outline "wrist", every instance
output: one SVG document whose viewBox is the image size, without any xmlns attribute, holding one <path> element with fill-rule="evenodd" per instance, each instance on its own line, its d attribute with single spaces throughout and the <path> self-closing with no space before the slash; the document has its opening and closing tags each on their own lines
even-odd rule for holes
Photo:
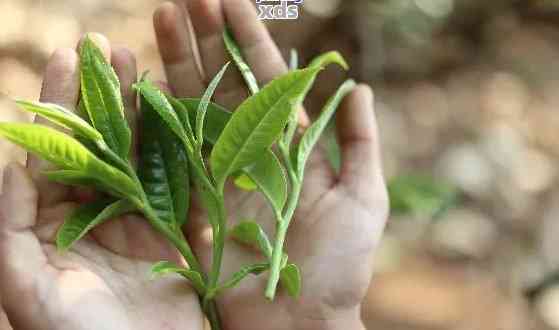
<svg viewBox="0 0 559 330">
<path fill-rule="evenodd" d="M 299 320 L 294 328 L 298 330 L 366 330 L 361 319 L 360 310 L 360 306 L 353 309 L 338 312 L 327 319 L 318 319 L 308 318 Z"/>
</svg>

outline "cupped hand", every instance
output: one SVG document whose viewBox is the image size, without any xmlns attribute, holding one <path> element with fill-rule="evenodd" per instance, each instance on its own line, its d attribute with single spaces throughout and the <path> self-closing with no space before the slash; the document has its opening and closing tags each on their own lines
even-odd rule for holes
<svg viewBox="0 0 559 330">
<path fill-rule="evenodd" d="M 152 263 L 163 259 L 183 262 L 178 254 L 139 216 L 130 215 L 109 221 L 96 229 L 68 252 L 59 253 L 54 243 L 55 235 L 65 216 L 85 200 L 91 199 L 91 193 L 48 182 L 40 174 L 50 165 L 30 154 L 27 169 L 14 163 L 5 170 L 4 183 L 0 200 L 0 297 L 12 324 L 17 330 L 73 330 L 92 329 L 99 330 L 203 329 L 203 319 L 196 294 L 184 280 L 178 278 L 150 279 L 149 269 Z M 54 53 L 46 68 L 41 96 L 41 102 L 55 103 L 75 111 L 80 91 L 79 60 L 76 50 L 64 49 Z M 111 49 L 109 42 L 102 36 L 93 34 L 92 38 L 111 61 L 119 77 L 128 119 L 132 127 L 136 127 L 136 96 L 131 87 L 137 77 L 135 57 L 124 48 Z M 39 123 L 49 125 L 42 120 L 36 119 Z"/>
<path fill-rule="evenodd" d="M 300 202 L 287 237 L 286 248 L 289 258 L 302 269 L 302 295 L 294 301 L 281 289 L 274 302 L 268 302 L 264 297 L 266 274 L 245 280 L 237 288 L 225 292 L 218 299 L 224 329 L 321 329 L 338 328 L 345 329 L 362 328 L 359 316 L 360 305 L 372 276 L 372 255 L 383 231 L 388 211 L 387 194 L 382 174 L 377 130 L 373 107 L 373 96 L 369 86 L 359 85 L 344 101 L 337 116 L 338 137 L 341 144 L 343 165 L 339 174 L 334 173 L 322 151 L 315 152 L 307 167 L 303 191 Z M 166 2 L 155 12 L 154 23 L 160 51 L 170 86 L 179 97 L 199 97 L 209 81 L 228 59 L 222 40 L 222 33 L 227 22 L 261 85 L 286 72 L 287 66 L 279 51 L 262 22 L 258 20 L 254 5 L 248 0 L 184 0 L 182 7 Z M 269 236 L 273 237 L 274 218 L 264 199 L 256 193 L 242 192 L 230 185 L 226 192 L 226 207 L 229 212 L 229 226 L 243 219 L 254 219 L 263 225 Z M 187 235 L 194 249 L 207 269 L 211 260 L 211 248 L 206 216 L 198 202 L 194 203 L 190 217 L 194 226 L 187 228 Z M 216 102 L 232 110 L 248 95 L 246 87 L 237 71 L 229 70 L 215 96 Z M 241 266 L 261 261 L 263 257 L 229 240 L 226 244 L 221 280 L 226 279 Z M 300 125 L 305 126 L 308 120 L 305 114 L 300 115 Z M 191 40 L 196 40 L 197 47 L 192 46 Z M 201 66 L 196 64 L 199 57 Z"/>
</svg>

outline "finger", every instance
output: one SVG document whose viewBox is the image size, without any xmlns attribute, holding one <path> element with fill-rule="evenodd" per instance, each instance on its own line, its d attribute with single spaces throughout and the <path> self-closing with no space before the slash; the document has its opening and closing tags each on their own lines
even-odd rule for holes
<svg viewBox="0 0 559 330">
<path fill-rule="evenodd" d="M 28 322 L 21 314 L 25 312 L 26 316 L 39 313 L 39 305 L 30 297 L 36 288 L 37 274 L 47 275 L 48 270 L 45 266 L 47 261 L 38 239 L 32 231 L 36 223 L 38 203 L 38 193 L 30 176 L 24 168 L 17 164 L 13 163 L 5 169 L 3 191 L 0 197 L 0 292 L 6 312 L 10 315 L 14 324 L 18 324 L 18 320 Z M 29 328 L 41 328 L 38 324 Z"/>
<path fill-rule="evenodd" d="M 225 27 L 225 20 L 221 0 L 186 0 L 187 13 L 191 20 L 199 51 L 203 70 L 203 77 L 206 84 L 218 73 L 229 58 L 223 40 L 223 34 Z M 242 102 L 248 95 L 246 88 L 243 83 L 242 77 L 238 71 L 234 70 L 228 70 L 225 74 L 215 94 L 215 98 L 217 102 L 226 106 L 233 108 Z"/>
<path fill-rule="evenodd" d="M 170 2 L 166 2 L 157 9 L 154 14 L 154 27 L 160 53 L 166 73 L 167 79 L 177 96 L 184 97 L 197 97 L 203 92 L 204 86 L 196 62 L 192 45 L 192 40 L 189 33 L 188 20 L 184 15 L 182 10 L 176 5 Z"/>
<path fill-rule="evenodd" d="M 237 41 L 246 60 L 253 71 L 256 78 L 262 86 L 281 75 L 286 73 L 288 69 L 287 65 L 279 49 L 273 40 L 268 30 L 263 22 L 258 19 L 258 15 L 255 7 L 250 0 L 223 0 L 223 4 L 227 22 L 231 28 L 234 36 Z M 309 120 L 304 110 L 302 109 L 299 117 L 301 126 L 308 127 Z"/>
<path fill-rule="evenodd" d="M 366 85 L 359 85 L 344 100 L 337 116 L 337 127 L 342 155 L 342 164 L 339 179 L 339 183 L 348 191 L 359 197 L 367 198 L 371 196 L 372 187 L 384 186 L 382 176 L 379 147 L 378 132 L 374 111 L 372 90 Z"/>
<path fill-rule="evenodd" d="M 126 48 L 120 47 L 112 50 L 111 57 L 111 61 L 114 68 L 119 79 L 121 92 L 125 109 L 125 115 L 132 132 L 132 139 L 131 158 L 134 163 L 137 160 L 138 150 L 137 118 L 136 93 L 132 86 L 137 80 L 137 70 L 136 57 Z"/>
<path fill-rule="evenodd" d="M 80 80 L 79 73 L 79 61 L 77 53 L 72 49 L 58 49 L 51 57 L 47 64 L 45 71 L 40 100 L 41 102 L 58 104 L 70 110 L 74 110 L 79 97 Z M 32 154 L 29 154 L 27 164 L 32 176 L 36 181 L 40 191 L 49 192 L 41 195 L 45 203 L 53 202 L 61 199 L 67 194 L 68 188 L 64 186 L 50 183 L 45 178 L 40 175 L 42 171 L 52 168 L 52 164 Z M 35 123 L 52 127 L 61 128 L 39 116 L 36 116 Z"/>
</svg>

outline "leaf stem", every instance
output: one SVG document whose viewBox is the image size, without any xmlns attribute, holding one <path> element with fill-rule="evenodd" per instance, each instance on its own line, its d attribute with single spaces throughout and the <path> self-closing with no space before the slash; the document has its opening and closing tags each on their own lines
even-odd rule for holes
<svg viewBox="0 0 559 330">
<path fill-rule="evenodd" d="M 295 212 L 298 202 L 302 187 L 301 181 L 298 177 L 296 171 L 290 162 L 288 149 L 280 147 L 280 149 L 291 183 L 292 190 L 288 200 L 286 209 L 282 217 L 276 224 L 276 234 L 270 268 L 270 273 L 265 293 L 266 298 L 273 300 L 276 292 L 277 286 L 279 282 L 283 256 L 283 247 L 289 226 Z"/>
</svg>

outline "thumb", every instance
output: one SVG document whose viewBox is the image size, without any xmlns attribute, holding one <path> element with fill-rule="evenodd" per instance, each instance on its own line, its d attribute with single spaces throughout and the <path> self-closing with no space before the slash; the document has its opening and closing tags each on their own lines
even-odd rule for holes
<svg viewBox="0 0 559 330">
<path fill-rule="evenodd" d="M 3 188 L 0 197 L 0 295 L 6 311 L 14 321 L 24 319 L 40 307 L 35 303 L 26 300 L 32 299 L 35 289 L 35 282 L 38 274 L 45 271 L 46 258 L 37 237 L 32 230 L 36 223 L 38 195 L 35 185 L 25 168 L 18 164 L 12 163 L 4 170 Z M 18 315 L 25 312 L 26 316 Z"/>
</svg>

